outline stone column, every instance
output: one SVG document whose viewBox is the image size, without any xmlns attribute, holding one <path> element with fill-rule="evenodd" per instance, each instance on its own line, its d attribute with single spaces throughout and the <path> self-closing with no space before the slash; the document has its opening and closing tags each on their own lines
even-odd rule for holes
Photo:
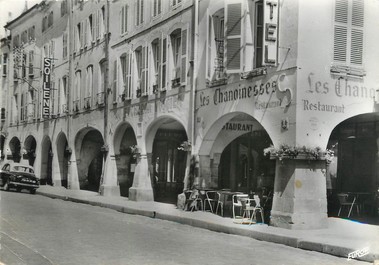
<svg viewBox="0 0 379 265">
<path fill-rule="evenodd" d="M 115 155 L 109 155 L 109 151 L 106 156 L 107 156 L 104 165 L 104 171 L 103 182 L 100 187 L 100 191 L 99 191 L 102 196 L 120 196 L 120 189 L 118 184 L 117 175 L 117 170 L 116 159 Z"/>
<path fill-rule="evenodd" d="M 318 229 L 327 227 L 327 208 L 326 185 L 325 169 L 326 165 L 325 161 L 321 160 L 291 159 L 284 159 L 281 161 L 277 160 L 276 165 L 273 205 L 272 207 L 270 225 L 290 229 Z"/>
<path fill-rule="evenodd" d="M 68 183 L 68 189 L 76 190 L 80 190 L 80 187 L 78 177 L 78 173 L 76 157 L 74 150 L 70 156 L 68 166 L 68 177 L 67 175 Z"/>
<path fill-rule="evenodd" d="M 61 187 L 62 185 L 61 186 L 62 181 L 61 180 L 61 174 L 60 169 L 58 155 L 57 150 L 54 146 L 52 149 L 53 153 L 52 162 L 52 178 L 53 186 Z"/>
<path fill-rule="evenodd" d="M 137 163 L 135 168 L 135 172 L 134 176 L 133 185 L 129 190 L 129 199 L 135 201 L 152 201 L 154 200 L 153 196 L 153 192 L 151 184 L 151 182 L 149 174 L 149 169 L 147 155 L 145 154 L 141 154 L 137 159 Z"/>
<path fill-rule="evenodd" d="M 210 187 L 218 187 L 219 169 L 220 162 L 221 158 L 221 153 L 214 153 L 213 158 L 212 168 L 212 172 L 210 184 Z"/>
</svg>

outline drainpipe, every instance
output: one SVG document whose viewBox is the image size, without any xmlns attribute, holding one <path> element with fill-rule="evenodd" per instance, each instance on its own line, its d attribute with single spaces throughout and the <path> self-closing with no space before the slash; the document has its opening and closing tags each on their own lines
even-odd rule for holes
<svg viewBox="0 0 379 265">
<path fill-rule="evenodd" d="M 67 93 L 66 99 L 67 111 L 67 143 L 70 148 L 70 124 L 72 120 L 72 115 L 70 114 L 71 110 L 71 94 L 73 70 L 73 63 L 74 37 L 73 30 L 74 26 L 72 25 L 73 17 L 73 10 L 72 1 L 67 1 L 68 5 L 68 46 L 68 67 L 69 65 L 66 85 L 67 85 L 66 89 Z M 72 170 L 70 165 L 69 172 L 67 172 L 67 188 L 71 190 L 71 180 L 72 176 L 71 172 Z M 71 146 L 71 150 L 75 150 L 75 146 Z M 71 161 L 71 155 L 69 155 L 69 161 Z"/>
<path fill-rule="evenodd" d="M 193 72 L 192 93 L 192 117 L 191 121 L 192 139 L 192 152 L 193 154 L 195 143 L 195 126 L 196 112 L 195 108 L 196 96 L 197 74 L 198 68 L 197 70 L 198 61 L 197 63 L 198 53 L 198 19 L 199 15 L 198 4 L 199 0 L 194 0 L 195 2 L 195 9 L 194 30 L 194 46 L 193 50 L 194 54 L 193 65 Z M 196 153 L 198 152 L 197 150 Z"/>
</svg>

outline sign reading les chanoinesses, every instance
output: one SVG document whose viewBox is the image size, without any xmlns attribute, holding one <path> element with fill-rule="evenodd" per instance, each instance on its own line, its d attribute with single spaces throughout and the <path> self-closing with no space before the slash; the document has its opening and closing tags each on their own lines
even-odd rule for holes
<svg viewBox="0 0 379 265">
<path fill-rule="evenodd" d="M 50 91 L 51 71 L 51 59 L 49 58 L 44 58 L 43 73 L 43 99 L 42 110 L 42 114 L 44 118 L 48 118 L 50 115 Z"/>
</svg>

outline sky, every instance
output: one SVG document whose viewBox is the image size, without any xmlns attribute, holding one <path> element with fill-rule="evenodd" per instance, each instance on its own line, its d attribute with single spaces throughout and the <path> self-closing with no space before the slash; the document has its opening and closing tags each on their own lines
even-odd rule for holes
<svg viewBox="0 0 379 265">
<path fill-rule="evenodd" d="M 9 20 L 9 12 L 11 12 L 11 20 L 12 20 L 19 16 L 23 11 L 25 7 L 25 2 L 27 2 L 27 7 L 29 8 L 36 4 L 37 3 L 41 2 L 43 0 L 0 0 L 0 35 L 1 38 L 6 36 L 4 27 L 5 25 Z"/>
</svg>

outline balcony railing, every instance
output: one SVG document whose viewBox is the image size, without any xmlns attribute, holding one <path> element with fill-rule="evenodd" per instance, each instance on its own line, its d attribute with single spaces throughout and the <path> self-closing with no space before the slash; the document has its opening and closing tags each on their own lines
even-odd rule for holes
<svg viewBox="0 0 379 265">
<path fill-rule="evenodd" d="M 79 98 L 78 100 L 74 100 L 73 103 L 73 112 L 79 112 L 80 103 Z"/>
<path fill-rule="evenodd" d="M 91 109 L 91 97 L 85 97 L 84 100 L 84 104 L 83 108 L 87 110 Z"/>
<path fill-rule="evenodd" d="M 105 97 L 104 92 L 100 92 L 98 93 L 97 94 L 97 100 L 96 102 L 99 107 L 104 106 L 105 101 Z"/>
<path fill-rule="evenodd" d="M 64 114 L 68 113 L 68 105 L 66 104 L 62 104 L 62 114 Z"/>
</svg>

